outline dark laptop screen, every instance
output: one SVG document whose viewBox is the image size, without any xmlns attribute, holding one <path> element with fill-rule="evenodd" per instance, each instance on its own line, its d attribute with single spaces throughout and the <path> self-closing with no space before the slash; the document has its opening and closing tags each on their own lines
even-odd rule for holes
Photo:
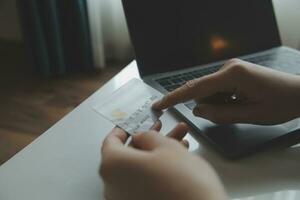
<svg viewBox="0 0 300 200">
<path fill-rule="evenodd" d="M 162 72 L 166 72 L 234 57 L 267 49 L 278 46 L 281 44 L 275 17 L 271 0 L 123 0 L 123 4 L 132 41 L 135 49 L 136 57 L 141 75 L 147 75 Z"/>
</svg>

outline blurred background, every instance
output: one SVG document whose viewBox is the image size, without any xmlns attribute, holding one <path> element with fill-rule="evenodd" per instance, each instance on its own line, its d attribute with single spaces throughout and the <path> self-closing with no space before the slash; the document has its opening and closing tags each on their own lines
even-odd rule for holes
<svg viewBox="0 0 300 200">
<path fill-rule="evenodd" d="M 121 0 L 0 0 L 0 86 L 1 90 L 0 97 L 0 165 L 32 141 L 78 105 L 86 98 L 98 89 L 108 80 L 116 74 L 134 58 L 122 7 Z M 300 49 L 300 28 L 299 24 L 300 16 L 300 0 L 273 0 L 283 43 L 288 46 Z"/>
</svg>

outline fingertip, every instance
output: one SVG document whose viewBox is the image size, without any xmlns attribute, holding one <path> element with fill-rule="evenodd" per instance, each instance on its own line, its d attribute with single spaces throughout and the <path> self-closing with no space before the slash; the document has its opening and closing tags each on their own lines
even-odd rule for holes
<svg viewBox="0 0 300 200">
<path fill-rule="evenodd" d="M 173 104 L 170 104 L 170 94 L 171 94 L 173 93 L 168 93 L 159 100 L 155 102 L 152 106 L 153 109 L 158 110 L 162 110 L 167 108 Z"/>
<path fill-rule="evenodd" d="M 162 126 L 162 122 L 159 120 L 157 120 L 154 125 L 150 128 L 150 130 L 159 131 L 161 130 Z"/>
<path fill-rule="evenodd" d="M 123 134 L 123 133 L 126 134 L 124 130 L 116 126 L 117 127 L 115 127 L 111 130 L 110 134 L 114 135 Z"/>
<path fill-rule="evenodd" d="M 181 144 L 187 149 L 189 149 L 190 143 L 189 145 L 189 141 L 184 139 L 184 140 L 181 141 Z"/>
<path fill-rule="evenodd" d="M 189 128 L 187 124 L 183 122 L 181 122 L 177 124 L 175 128 L 168 133 L 167 136 L 174 139 L 178 141 L 181 141 L 187 134 L 189 130 Z"/>
<path fill-rule="evenodd" d="M 128 136 L 125 131 L 124 131 L 116 126 L 106 137 L 103 142 L 101 147 L 101 151 L 103 154 L 106 149 L 110 149 L 115 147 L 124 145 L 126 142 L 128 138 Z"/>
<path fill-rule="evenodd" d="M 126 132 L 122 129 L 118 127 L 115 127 L 110 133 L 108 136 L 109 137 L 116 137 L 122 141 L 124 144 L 128 138 L 128 136 Z"/>
<path fill-rule="evenodd" d="M 189 125 L 187 123 L 183 122 L 179 122 L 177 126 L 176 125 L 176 129 L 177 129 L 186 134 L 190 129 Z"/>
<path fill-rule="evenodd" d="M 187 131 L 190 129 L 189 125 L 188 124 L 184 122 L 181 122 L 177 125 L 179 126 L 183 129 Z"/>
<path fill-rule="evenodd" d="M 155 102 L 154 102 L 152 106 L 153 109 L 157 110 L 161 110 L 161 101 L 163 100 L 159 100 Z"/>
</svg>

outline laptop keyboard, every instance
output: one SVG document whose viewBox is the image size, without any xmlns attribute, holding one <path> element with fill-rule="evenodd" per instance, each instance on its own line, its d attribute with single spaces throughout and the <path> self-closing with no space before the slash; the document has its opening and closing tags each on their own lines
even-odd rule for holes
<svg viewBox="0 0 300 200">
<path fill-rule="evenodd" d="M 157 79 L 156 81 L 168 91 L 170 92 L 183 85 L 188 81 L 193 79 L 198 78 L 202 76 L 210 74 L 215 72 L 218 71 L 221 66 L 215 66 L 213 67 L 212 67 L 204 69 L 199 69 L 194 71 L 188 72 L 187 72 L 173 76 Z"/>
<path fill-rule="evenodd" d="M 272 68 L 277 70 L 286 72 L 291 73 L 299 73 L 300 71 L 300 58 L 299 54 L 291 51 L 281 51 L 278 55 L 278 53 L 269 54 L 255 57 L 247 59 L 243 59 L 246 61 L 258 64 L 264 66 Z"/>
<path fill-rule="evenodd" d="M 280 54 L 276 53 L 272 53 L 254 57 L 253 58 L 243 59 L 243 60 L 254 63 L 264 66 L 283 71 L 291 73 L 300 72 L 300 55 L 291 51 L 281 51 Z M 213 73 L 219 70 L 221 66 L 213 66 L 203 69 L 199 69 L 189 72 L 187 72 L 168 77 L 161 78 L 156 80 L 160 85 L 170 92 L 183 85 L 188 81 Z M 193 102 L 189 102 L 185 104 L 188 108 L 192 110 L 196 104 Z"/>
</svg>

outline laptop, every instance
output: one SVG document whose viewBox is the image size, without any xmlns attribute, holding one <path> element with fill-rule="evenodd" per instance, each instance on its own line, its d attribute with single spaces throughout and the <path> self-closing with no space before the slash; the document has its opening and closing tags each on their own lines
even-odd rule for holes
<svg viewBox="0 0 300 200">
<path fill-rule="evenodd" d="M 122 0 L 131 39 L 135 50 L 136 59 L 141 78 L 150 85 L 163 93 L 167 93 L 183 85 L 188 81 L 217 71 L 228 59 L 237 57 L 263 66 L 294 74 L 300 74 L 300 53 L 296 50 L 282 46 L 272 1 L 268 0 L 231 0 L 227 1 L 219 0 L 189 0 L 185 1 L 175 0 Z M 179 115 L 195 129 L 198 135 L 202 136 L 220 152 L 230 158 L 237 158 L 255 152 L 279 141 L 290 141 L 286 138 L 294 137 L 292 141 L 296 142 L 295 137 L 300 127 L 299 119 L 283 124 L 272 126 L 263 126 L 244 124 L 217 125 L 207 120 L 196 117 L 192 114 L 192 110 L 195 106 L 195 102 L 191 101 L 174 106 L 175 112 Z"/>
</svg>

